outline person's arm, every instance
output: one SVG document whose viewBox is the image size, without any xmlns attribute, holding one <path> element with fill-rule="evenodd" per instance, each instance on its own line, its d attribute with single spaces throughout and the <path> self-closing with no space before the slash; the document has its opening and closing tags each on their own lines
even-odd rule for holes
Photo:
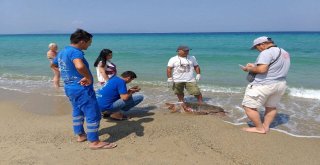
<svg viewBox="0 0 320 165">
<path fill-rule="evenodd" d="M 257 59 L 256 64 L 250 63 L 247 64 L 245 68 L 243 68 L 243 70 L 249 72 L 257 74 L 263 74 L 267 72 L 269 68 L 269 66 L 272 60 L 272 56 L 270 56 L 270 51 L 262 51 L 259 55 Z"/>
<path fill-rule="evenodd" d="M 85 76 L 79 81 L 80 85 L 87 86 L 91 84 L 92 82 L 91 76 L 88 69 L 83 62 L 82 59 L 77 58 L 73 60 L 73 62 L 75 66 L 75 67 L 79 73 L 83 76 Z"/>
<path fill-rule="evenodd" d="M 200 69 L 199 65 L 195 65 L 197 66 L 194 66 L 194 69 L 196 73 L 196 81 L 200 81 L 201 77 L 200 73 Z"/>
<path fill-rule="evenodd" d="M 267 72 L 269 67 L 269 65 L 267 64 L 258 64 L 257 66 L 253 65 L 255 64 L 249 63 L 246 65 L 247 66 L 242 69 L 245 71 L 250 72 L 258 74 L 262 74 Z"/>
<path fill-rule="evenodd" d="M 167 78 L 172 78 L 172 67 L 169 67 L 168 65 L 167 70 Z"/>
<path fill-rule="evenodd" d="M 48 59 L 52 59 L 56 57 L 56 53 L 52 51 L 48 51 L 47 53 L 47 57 Z"/>
<path fill-rule="evenodd" d="M 126 94 L 120 94 L 120 98 L 123 100 L 128 100 L 132 95 L 133 94 L 140 91 L 141 88 L 137 87 L 139 86 L 136 86 L 132 87 L 128 90 Z"/>
<path fill-rule="evenodd" d="M 125 101 L 126 100 L 128 100 L 132 94 L 133 93 L 129 94 L 131 93 L 128 93 L 124 94 L 120 94 L 120 98 Z"/>
<path fill-rule="evenodd" d="M 50 66 L 51 68 L 56 70 L 57 69 L 58 70 L 59 69 L 58 66 L 58 61 L 56 56 L 54 59 L 53 58 L 50 64 Z"/>
<path fill-rule="evenodd" d="M 98 66 L 98 70 L 102 76 L 105 80 L 106 81 L 110 80 L 109 79 L 109 76 L 107 75 L 104 67 L 100 66 Z"/>
<path fill-rule="evenodd" d="M 53 64 L 50 65 L 50 66 L 53 70 L 58 71 L 60 71 L 57 65 Z"/>
<path fill-rule="evenodd" d="M 58 68 L 58 66 L 56 64 L 52 63 L 51 62 L 50 67 L 54 69 L 54 68 Z"/>
<path fill-rule="evenodd" d="M 172 71 L 172 67 L 169 67 L 168 65 L 167 70 L 167 79 L 168 77 L 167 82 L 171 83 L 172 81 L 173 83 Z"/>
<path fill-rule="evenodd" d="M 196 81 L 200 81 L 201 77 L 200 73 L 201 71 L 200 72 L 200 67 L 195 57 L 194 56 L 190 56 L 190 61 L 192 61 L 193 66 L 196 73 L 196 78 L 195 76 Z"/>
<path fill-rule="evenodd" d="M 199 65 L 195 65 L 197 66 L 194 66 L 194 71 L 195 69 L 196 74 L 200 74 L 200 69 Z"/>
</svg>

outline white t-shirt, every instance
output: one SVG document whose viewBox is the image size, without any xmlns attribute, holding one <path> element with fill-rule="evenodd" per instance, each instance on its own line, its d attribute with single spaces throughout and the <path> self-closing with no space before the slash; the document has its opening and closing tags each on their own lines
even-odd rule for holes
<svg viewBox="0 0 320 165">
<path fill-rule="evenodd" d="M 270 48 L 265 50 L 260 53 L 255 63 L 256 65 L 259 64 L 266 64 L 268 65 L 274 61 L 275 61 L 272 65 L 271 65 L 266 73 L 261 74 L 257 74 L 254 81 L 250 84 L 263 84 L 263 85 L 275 83 L 276 82 L 285 80 L 289 69 L 290 67 L 290 56 L 288 52 L 283 49 L 281 49 L 281 55 L 277 61 L 274 60 L 276 60 L 280 52 L 280 49 L 277 47 L 272 47 Z"/>
<path fill-rule="evenodd" d="M 116 70 L 116 65 L 109 61 L 106 61 L 106 65 L 104 67 L 105 70 L 107 75 L 108 75 L 109 79 L 110 78 L 115 75 L 117 71 Z M 99 68 L 100 66 L 101 68 L 102 64 L 102 61 L 100 61 L 98 65 L 99 66 L 99 67 L 97 67 L 96 68 L 98 81 L 100 82 L 104 82 L 106 81 L 101 74 L 99 70 Z"/>
<path fill-rule="evenodd" d="M 175 82 L 195 82 L 194 73 L 194 67 L 197 66 L 198 66 L 198 64 L 195 57 L 193 56 L 181 57 L 177 55 L 169 59 L 168 66 L 169 67 L 173 68 L 173 75 L 172 75 L 174 83 Z"/>
</svg>

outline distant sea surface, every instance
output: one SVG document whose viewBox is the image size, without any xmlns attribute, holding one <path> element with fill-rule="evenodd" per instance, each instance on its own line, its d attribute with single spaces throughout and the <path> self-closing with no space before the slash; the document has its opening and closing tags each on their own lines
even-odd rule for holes
<svg viewBox="0 0 320 165">
<path fill-rule="evenodd" d="M 278 108 L 279 113 L 273 125 L 273 129 L 295 136 L 308 137 L 320 137 L 320 66 L 320 46 L 320 32 L 266 32 L 264 33 L 180 33 L 158 34 L 94 34 L 93 43 L 85 52 L 85 56 L 89 63 L 91 70 L 96 80 L 96 72 L 93 64 L 102 49 L 107 48 L 113 51 L 113 61 L 117 66 L 119 74 L 127 70 L 131 70 L 137 73 L 138 77 L 133 83 L 142 86 L 147 99 L 144 104 L 160 106 L 166 102 L 173 102 L 177 100 L 166 84 L 166 68 L 169 58 L 176 55 L 176 49 L 178 45 L 188 45 L 191 49 L 190 54 L 196 57 L 201 68 L 201 80 L 199 84 L 207 103 L 221 106 L 229 113 L 226 122 L 234 124 L 246 124 L 247 120 L 241 105 L 243 95 L 247 83 L 245 79 L 246 73 L 239 69 L 238 63 L 244 65 L 249 62 L 254 62 L 259 52 L 250 49 L 253 39 L 265 35 L 272 38 L 278 46 L 288 51 L 291 57 L 291 67 L 287 78 L 287 82 L 289 87 Z M 58 44 L 60 50 L 69 44 L 69 34 L 38 35 L 0 35 L 0 88 L 7 90 L 13 90 L 26 93 L 35 93 L 57 97 L 65 95 L 62 88 L 60 93 L 53 90 L 51 79 L 52 75 L 46 55 L 49 43 L 54 42 Z M 192 97 L 187 95 L 187 99 L 194 101 Z M 96 89 L 100 87 L 96 85 Z"/>
</svg>

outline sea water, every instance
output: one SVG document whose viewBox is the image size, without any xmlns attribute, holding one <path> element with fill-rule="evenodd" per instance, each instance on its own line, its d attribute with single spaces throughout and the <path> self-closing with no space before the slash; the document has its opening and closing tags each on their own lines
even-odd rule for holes
<svg viewBox="0 0 320 165">
<path fill-rule="evenodd" d="M 278 108 L 278 114 L 272 128 L 295 136 L 312 137 L 320 137 L 320 78 L 319 56 L 320 48 L 317 44 L 320 42 L 320 32 L 267 32 L 265 33 L 181 33 L 159 34 L 94 34 L 93 43 L 85 52 L 85 56 L 90 64 L 90 68 L 96 80 L 96 72 L 93 64 L 102 49 L 107 48 L 113 50 L 113 57 L 112 62 L 116 64 L 120 75 L 125 70 L 133 70 L 139 77 L 132 83 L 142 86 L 142 93 L 146 96 L 146 100 L 140 105 L 145 106 L 149 105 L 162 106 L 165 102 L 176 101 L 175 97 L 166 82 L 166 68 L 169 58 L 176 55 L 176 48 L 180 45 L 187 45 L 192 49 L 189 54 L 195 56 L 201 68 L 201 79 L 198 84 L 202 90 L 205 102 L 223 107 L 228 113 L 227 122 L 238 125 L 247 124 L 248 120 L 242 108 L 241 103 L 247 82 L 245 78 L 247 74 L 239 68 L 239 64 L 244 65 L 249 62 L 254 62 L 259 52 L 249 49 L 254 38 L 264 35 L 272 38 L 278 46 L 288 51 L 291 57 L 291 67 L 287 79 L 288 88 Z M 27 93 L 34 93 L 52 96 L 64 96 L 63 87 L 59 93 L 52 88 L 52 75 L 46 55 L 49 43 L 54 42 L 58 44 L 60 50 L 69 44 L 69 34 L 59 34 L 41 35 L 0 35 L 0 88 Z M 193 97 L 185 96 L 188 100 L 195 101 Z M 99 85 L 95 85 L 96 90 Z"/>
</svg>

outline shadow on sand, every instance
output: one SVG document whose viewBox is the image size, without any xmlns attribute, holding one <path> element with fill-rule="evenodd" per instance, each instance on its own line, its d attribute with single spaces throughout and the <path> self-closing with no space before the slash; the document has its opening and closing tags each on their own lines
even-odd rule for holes
<svg viewBox="0 0 320 165">
<path fill-rule="evenodd" d="M 143 136 L 144 134 L 144 128 L 141 124 L 146 123 L 153 121 L 154 119 L 150 117 L 148 117 L 154 115 L 154 112 L 149 112 L 152 110 L 158 108 L 155 106 L 147 106 L 149 107 L 135 108 L 134 108 L 127 112 L 125 114 L 131 117 L 132 118 L 141 118 L 137 120 L 135 120 L 131 119 L 122 121 L 118 121 L 107 119 L 106 118 L 106 122 L 110 122 L 115 123 L 117 124 L 110 127 L 102 128 L 99 132 L 100 135 L 109 134 L 110 136 L 109 138 L 104 140 L 105 141 L 111 142 L 115 142 L 133 133 L 134 133 L 138 136 Z"/>
<path fill-rule="evenodd" d="M 288 114 L 278 113 L 275 118 L 273 122 L 271 123 L 270 128 L 274 128 L 275 127 L 283 124 L 288 123 L 289 119 L 290 121 L 290 116 Z M 254 127 L 254 125 L 252 121 L 248 121 L 250 122 L 247 122 L 248 126 L 250 127 Z M 261 121 L 263 121 L 263 118 L 264 114 L 262 113 L 260 113 L 260 116 L 262 116 Z"/>
</svg>

